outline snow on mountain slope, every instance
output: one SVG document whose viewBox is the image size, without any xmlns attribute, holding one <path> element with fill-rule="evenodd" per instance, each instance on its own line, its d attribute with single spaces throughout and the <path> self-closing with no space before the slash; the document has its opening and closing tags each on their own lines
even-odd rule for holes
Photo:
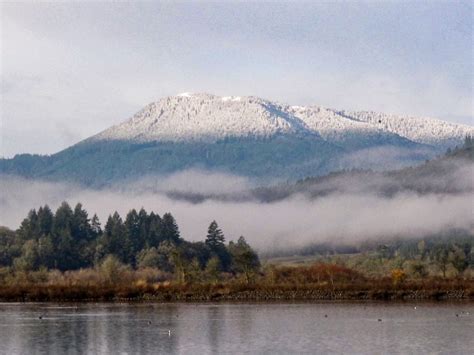
<svg viewBox="0 0 474 355">
<path fill-rule="evenodd" d="M 464 139 L 465 135 L 474 135 L 474 127 L 447 122 L 431 118 L 396 115 L 365 111 L 359 112 L 351 112 L 341 111 L 340 114 L 345 116 L 350 117 L 359 122 L 371 125 L 385 131 L 392 132 L 415 142 L 433 145 L 454 146 Z"/>
<path fill-rule="evenodd" d="M 323 107 L 313 106 L 309 107 L 297 106 L 290 106 L 285 108 L 290 114 L 300 118 L 306 125 L 309 129 L 321 135 L 324 139 L 332 141 L 339 141 L 356 134 L 370 135 L 377 134 L 384 134 L 383 130 L 369 123 L 352 120 L 340 115 L 334 111 Z"/>
<path fill-rule="evenodd" d="M 181 141 L 194 140 L 211 141 L 232 136 L 240 137 L 244 136 L 268 137 L 280 133 L 306 133 L 306 127 L 299 119 L 275 108 L 270 102 L 252 97 L 221 97 L 205 94 L 193 94 L 186 93 L 171 97 L 167 97 L 147 106 L 128 121 L 113 127 L 94 137 L 98 139 L 116 139 L 146 141 Z"/>
<path fill-rule="evenodd" d="M 354 112 L 338 111 L 316 106 L 303 107 L 282 105 L 255 97 L 223 97 L 206 94 L 183 93 L 179 95 L 165 98 L 150 104 L 126 122 L 112 127 L 93 137 L 94 140 L 127 140 L 143 142 L 152 141 L 205 141 L 210 142 L 229 137 L 270 137 L 277 134 L 297 134 L 321 136 L 324 140 L 337 142 L 349 138 L 365 136 L 384 138 L 402 137 L 414 142 L 446 147 L 458 144 L 467 134 L 474 135 L 474 127 L 446 122 L 433 119 L 391 115 L 372 112 Z"/>
</svg>

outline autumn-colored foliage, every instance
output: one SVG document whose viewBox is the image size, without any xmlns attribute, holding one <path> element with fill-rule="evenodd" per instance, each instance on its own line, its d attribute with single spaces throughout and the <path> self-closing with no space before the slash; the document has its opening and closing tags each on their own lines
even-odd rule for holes
<svg viewBox="0 0 474 355">
<path fill-rule="evenodd" d="M 0 301 L 69 301 L 134 300 L 185 301 L 248 300 L 303 300 L 348 299 L 352 300 L 367 299 L 474 299 L 474 280 L 467 278 L 456 278 L 428 277 L 421 279 L 407 278 L 403 270 L 394 268 L 390 274 L 382 277 L 368 277 L 355 270 L 339 264 L 319 262 L 311 265 L 301 266 L 280 266 L 268 265 L 250 281 L 241 275 L 232 275 L 224 272 L 216 278 L 210 278 L 205 272 L 190 281 L 177 279 L 175 275 L 152 268 L 134 270 L 111 260 L 94 269 L 83 269 L 74 271 L 42 270 L 30 272 L 16 271 L 12 269 L 0 268 Z"/>
<path fill-rule="evenodd" d="M 398 269 L 393 269 L 391 272 L 391 276 L 393 284 L 396 285 L 400 284 L 402 282 L 406 279 L 406 274 L 402 269 L 396 268 Z"/>
<path fill-rule="evenodd" d="M 364 276 L 358 272 L 354 270 L 341 265 L 325 263 L 320 262 L 309 266 L 295 266 L 297 267 L 288 266 L 276 268 L 273 275 L 275 283 L 312 284 L 328 283 L 347 283 L 364 280 Z"/>
</svg>

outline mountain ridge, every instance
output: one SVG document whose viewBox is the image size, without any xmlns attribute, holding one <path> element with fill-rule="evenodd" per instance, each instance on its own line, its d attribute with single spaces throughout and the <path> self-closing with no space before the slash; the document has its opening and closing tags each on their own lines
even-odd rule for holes
<svg viewBox="0 0 474 355">
<path fill-rule="evenodd" d="M 178 96 L 166 97 L 145 107 L 128 120 L 103 131 L 51 156 L 18 155 L 11 159 L 0 159 L 0 173 L 47 180 L 68 181 L 100 187 L 149 175 L 166 175 L 182 170 L 194 168 L 216 171 L 264 179 L 296 179 L 327 174 L 333 171 L 350 168 L 385 170 L 418 164 L 443 152 L 448 148 L 460 144 L 466 135 L 474 135 L 474 127 L 453 124 L 437 120 L 414 118 L 412 125 L 409 117 L 370 113 L 351 113 L 315 106 L 289 106 L 251 96 L 231 96 L 223 97 L 207 94 L 183 94 Z"/>
<path fill-rule="evenodd" d="M 259 98 L 254 96 L 230 96 L 224 97 L 208 94 L 195 94 L 185 93 L 175 96 L 169 96 L 147 105 L 130 119 L 109 128 L 92 137 L 93 140 L 131 140 L 143 142 L 156 141 L 213 141 L 230 137 L 267 137 L 277 134 L 301 134 L 318 135 L 329 141 L 338 141 L 351 134 L 389 135 L 394 134 L 421 144 L 441 145 L 446 148 L 462 140 L 466 135 L 474 133 L 474 128 L 466 125 L 452 123 L 436 119 L 403 115 L 384 114 L 372 111 L 340 111 L 319 106 L 292 106 Z"/>
</svg>

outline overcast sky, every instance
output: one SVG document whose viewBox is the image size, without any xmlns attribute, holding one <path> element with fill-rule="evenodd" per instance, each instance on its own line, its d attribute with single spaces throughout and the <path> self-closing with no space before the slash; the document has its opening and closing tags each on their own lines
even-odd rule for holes
<svg viewBox="0 0 474 355">
<path fill-rule="evenodd" d="M 473 124 L 473 6 L 471 1 L 461 2 L 447 1 L 372 3 L 282 3 L 258 4 L 229 2 L 225 4 L 167 3 L 31 3 L 1 3 L 1 134 L 0 155 L 9 157 L 17 153 L 53 153 L 126 119 L 146 104 L 161 97 L 187 91 L 212 93 L 220 95 L 254 95 L 291 104 L 315 104 L 341 109 L 363 109 L 437 117 L 456 122 Z"/>
</svg>

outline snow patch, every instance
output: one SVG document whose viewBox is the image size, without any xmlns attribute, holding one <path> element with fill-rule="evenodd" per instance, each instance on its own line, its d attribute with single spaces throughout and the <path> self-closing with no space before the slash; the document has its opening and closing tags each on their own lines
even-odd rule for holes
<svg viewBox="0 0 474 355">
<path fill-rule="evenodd" d="M 222 97 L 221 100 L 225 102 L 229 101 L 236 102 L 241 101 L 242 98 L 239 96 L 224 96 L 226 97 Z"/>
<path fill-rule="evenodd" d="M 185 97 L 189 98 L 192 97 L 192 94 L 188 92 L 183 92 L 185 93 L 181 93 L 176 96 L 181 97 Z"/>
<path fill-rule="evenodd" d="M 278 134 L 294 134 L 317 135 L 329 142 L 337 142 L 356 139 L 358 141 L 375 138 L 381 143 L 386 142 L 389 146 L 393 140 L 402 137 L 417 143 L 435 145 L 442 148 L 452 146 L 461 143 L 466 135 L 474 135 L 474 127 L 427 118 L 391 115 L 373 112 L 355 112 L 339 111 L 318 106 L 287 106 L 254 97 L 228 96 L 223 97 L 207 94 L 192 94 L 187 92 L 178 95 L 164 98 L 147 106 L 128 121 L 108 129 L 92 138 L 98 140 L 163 141 L 214 141 L 229 137 L 268 137 Z M 224 105 L 223 102 L 232 102 L 232 105 Z M 183 96 L 189 99 L 182 100 Z"/>
</svg>

